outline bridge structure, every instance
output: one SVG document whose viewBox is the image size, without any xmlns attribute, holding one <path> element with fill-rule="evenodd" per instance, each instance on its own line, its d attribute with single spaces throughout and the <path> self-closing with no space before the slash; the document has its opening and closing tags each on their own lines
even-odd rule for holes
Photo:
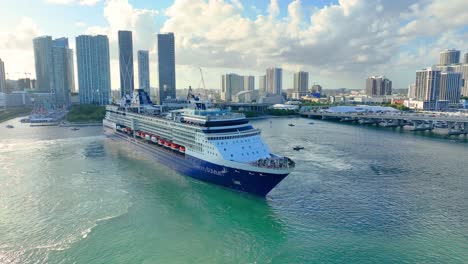
<svg viewBox="0 0 468 264">
<path fill-rule="evenodd" d="M 301 116 L 312 118 L 320 118 L 324 120 L 332 120 L 344 122 L 355 122 L 360 124 L 377 125 L 385 127 L 402 127 L 409 126 L 414 131 L 432 130 L 435 128 L 443 128 L 447 130 L 448 135 L 459 135 L 468 134 L 468 115 L 441 115 L 422 113 L 387 112 L 382 113 L 352 112 L 343 112 L 309 111 L 301 113 Z"/>
</svg>

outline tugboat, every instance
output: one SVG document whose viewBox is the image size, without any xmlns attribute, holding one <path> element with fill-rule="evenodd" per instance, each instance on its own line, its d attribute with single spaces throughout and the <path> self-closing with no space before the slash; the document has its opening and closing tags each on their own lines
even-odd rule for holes
<svg viewBox="0 0 468 264">
<path fill-rule="evenodd" d="M 305 148 L 301 146 L 296 146 L 292 149 L 296 151 L 302 150 Z"/>
<path fill-rule="evenodd" d="M 7 125 L 6 128 L 7 128 L 11 129 L 15 127 L 12 125 Z"/>
</svg>

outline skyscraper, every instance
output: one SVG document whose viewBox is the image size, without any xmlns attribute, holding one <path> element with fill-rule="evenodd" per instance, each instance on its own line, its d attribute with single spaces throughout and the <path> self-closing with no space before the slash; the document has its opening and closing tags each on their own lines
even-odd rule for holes
<svg viewBox="0 0 468 264">
<path fill-rule="evenodd" d="M 159 99 L 161 103 L 168 98 L 176 99 L 176 87 L 175 64 L 175 48 L 174 33 L 165 33 L 163 34 L 158 34 L 157 37 L 158 59 L 158 65 L 159 87 Z"/>
<path fill-rule="evenodd" d="M 70 69 L 71 65 L 73 65 L 73 61 L 70 62 L 72 51 L 68 47 L 68 39 L 62 38 L 53 41 L 52 53 L 53 55 L 53 81 L 54 85 L 52 90 L 55 98 L 55 102 L 56 106 L 62 107 L 66 107 L 70 105 L 70 91 L 73 85 L 72 82 L 75 80 L 71 79 L 73 75 L 69 73 L 74 69 Z"/>
<path fill-rule="evenodd" d="M 139 50 L 137 55 L 138 59 L 138 63 L 139 83 L 139 88 L 145 90 L 148 94 L 149 96 L 150 92 L 150 81 L 149 60 L 149 52 L 144 50 Z"/>
<path fill-rule="evenodd" d="M 464 64 L 468 64 L 468 53 L 465 53 L 464 56 L 463 62 Z"/>
<path fill-rule="evenodd" d="M 296 73 L 294 73 L 294 91 L 302 95 L 303 95 L 307 94 L 308 88 L 309 74 L 308 72 L 300 71 Z"/>
<path fill-rule="evenodd" d="M 244 76 L 239 75 L 232 73 L 231 74 L 227 74 L 223 75 L 221 81 L 222 81 L 221 88 L 222 86 L 221 97 L 222 99 L 227 102 L 233 101 L 235 96 L 240 92 L 244 91 Z"/>
<path fill-rule="evenodd" d="M 366 95 L 371 96 L 378 96 L 391 95 L 392 93 L 392 82 L 388 79 L 382 76 L 372 76 L 366 79 Z"/>
<path fill-rule="evenodd" d="M 243 76 L 244 80 L 244 90 L 247 91 L 253 91 L 255 88 L 255 77 L 253 76 Z"/>
<path fill-rule="evenodd" d="M 118 31 L 119 54 L 120 76 L 120 86 L 121 96 L 128 94 L 132 94 L 134 89 L 134 78 L 133 55 L 133 50 L 132 31 Z"/>
<path fill-rule="evenodd" d="M 435 104 L 436 100 L 440 100 L 439 95 L 440 97 L 440 87 L 441 71 L 434 68 L 428 68 L 416 72 L 415 93 L 416 99 L 422 101 L 430 102 Z"/>
<path fill-rule="evenodd" d="M 276 95 L 281 95 L 282 89 L 282 69 L 280 68 L 268 68 L 266 74 L 266 88 L 267 92 Z"/>
<path fill-rule="evenodd" d="M 81 104 L 94 104 L 103 105 L 108 104 L 110 100 L 111 90 L 110 64 L 109 45 L 108 37 L 103 35 L 94 36 L 86 35 L 81 35 L 76 38 L 76 47 L 77 59 L 78 75 L 79 95 Z"/>
<path fill-rule="evenodd" d="M 460 59 L 460 52 L 459 50 L 451 49 L 447 49 L 441 52 L 440 53 L 440 60 L 439 64 L 442 65 L 446 65 L 459 63 Z"/>
<path fill-rule="evenodd" d="M 5 67 L 4 63 L 0 58 L 0 91 L 1 93 L 5 93 L 6 92 L 6 88 Z"/>
<path fill-rule="evenodd" d="M 266 75 L 263 75 L 259 77 L 259 89 L 261 92 L 265 92 L 266 90 Z"/>
<path fill-rule="evenodd" d="M 43 92 L 51 92 L 54 88 L 53 77 L 54 79 L 53 62 L 53 52 L 52 37 L 48 36 L 37 37 L 33 40 L 35 63 L 36 77 L 37 81 L 36 86 L 38 91 Z"/>
<path fill-rule="evenodd" d="M 448 103 L 459 103 L 460 99 L 461 85 L 461 80 L 462 74 L 459 72 L 442 72 L 441 74 L 440 85 L 440 97 L 439 95 L 440 100 L 446 100 L 450 102 Z"/>
</svg>

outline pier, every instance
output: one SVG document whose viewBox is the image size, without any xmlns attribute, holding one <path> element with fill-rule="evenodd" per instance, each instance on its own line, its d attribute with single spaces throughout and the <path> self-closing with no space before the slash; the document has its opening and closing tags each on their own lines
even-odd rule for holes
<svg viewBox="0 0 468 264">
<path fill-rule="evenodd" d="M 354 122 L 363 125 L 377 125 L 385 127 L 403 127 L 408 126 L 414 131 L 419 131 L 432 130 L 436 128 L 441 128 L 446 130 L 448 135 L 464 135 L 468 134 L 468 116 L 464 115 L 441 115 L 422 113 L 416 113 L 394 112 L 385 113 L 351 112 L 344 112 L 308 111 L 301 113 L 301 116 L 309 118 L 319 118 L 323 120 L 332 120 L 342 122 Z"/>
</svg>

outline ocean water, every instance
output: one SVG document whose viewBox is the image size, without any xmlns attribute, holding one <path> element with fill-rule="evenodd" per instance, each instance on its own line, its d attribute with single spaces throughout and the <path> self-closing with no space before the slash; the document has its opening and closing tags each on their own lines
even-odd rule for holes
<svg viewBox="0 0 468 264">
<path fill-rule="evenodd" d="M 106 139 L 99 126 L 72 131 L 68 128 L 30 128 L 13 121 L 15 129 L 5 129 L 5 123 L 0 124 L 0 263 L 321 263 L 468 263 L 468 144 L 466 138 L 449 139 L 426 133 L 417 134 L 396 129 L 382 129 L 298 118 L 280 118 L 254 121 L 254 126 L 262 129 L 264 138 L 274 151 L 287 155 L 296 161 L 298 167 L 264 199 L 243 194 L 181 176 L 127 145 Z M 291 150 L 294 145 L 305 146 L 303 151 Z"/>
</svg>

